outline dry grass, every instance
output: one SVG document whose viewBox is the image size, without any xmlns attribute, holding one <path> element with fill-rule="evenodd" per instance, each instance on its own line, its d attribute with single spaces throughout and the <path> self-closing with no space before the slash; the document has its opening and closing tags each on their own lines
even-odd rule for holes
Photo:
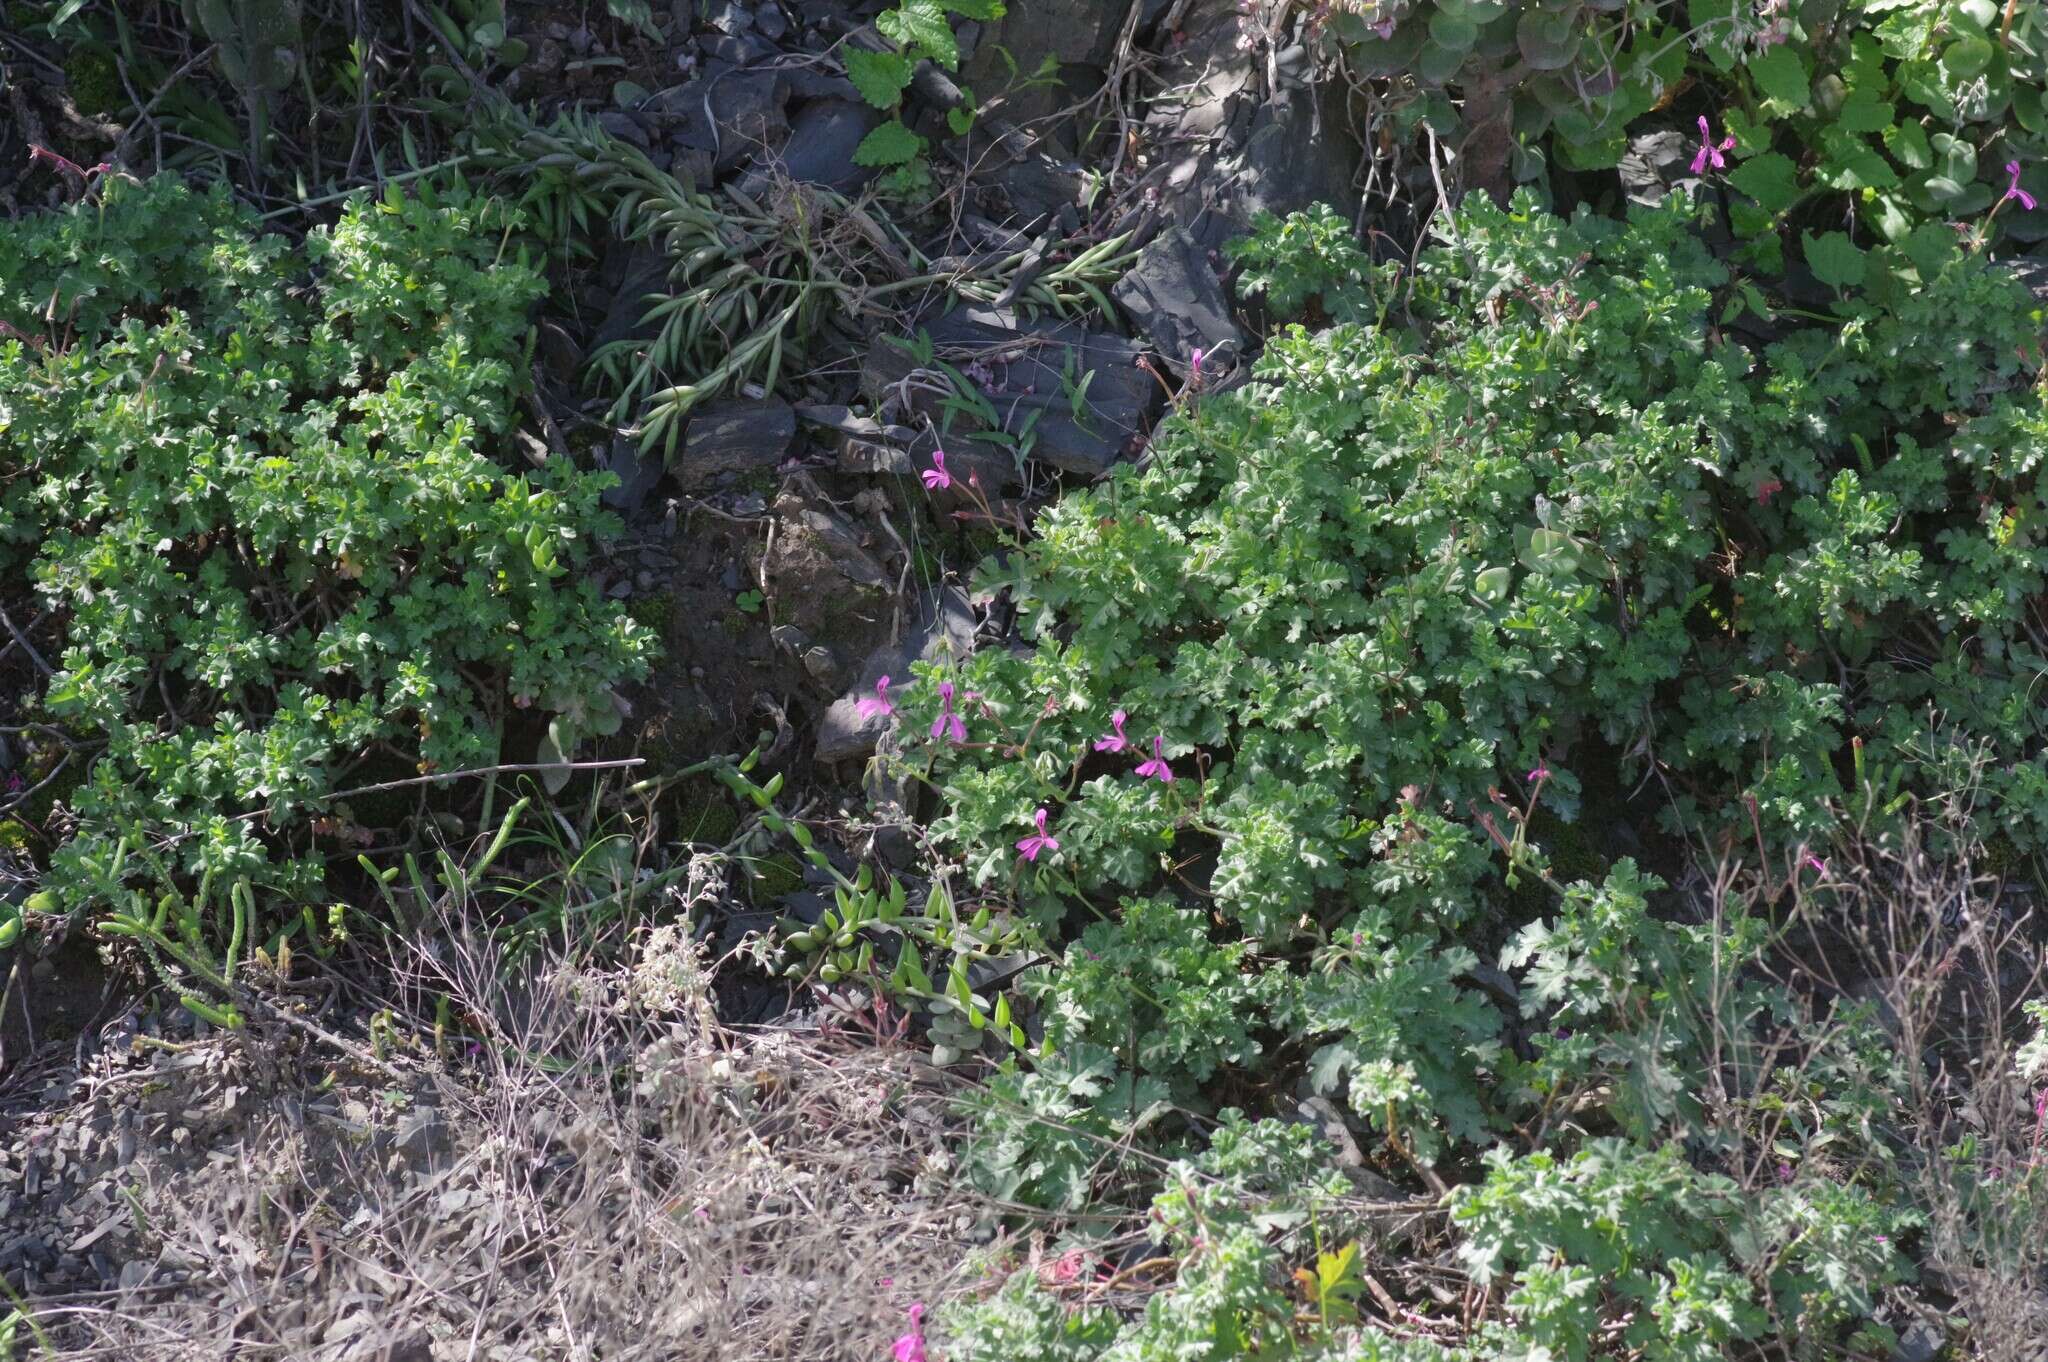
<svg viewBox="0 0 2048 1362">
<path fill-rule="evenodd" d="M 124 1176 L 136 1192 L 135 1219 L 99 1246 L 147 1266 L 129 1289 L 41 1300 L 35 1312 L 66 1358 L 193 1359 L 780 1359 L 885 1357 L 912 1300 L 936 1301 L 959 1275 L 978 1208 L 948 1191 L 941 1094 L 929 1086 L 910 1047 L 813 1034 L 733 1035 L 713 1020 L 703 962 L 676 932 L 648 933 L 616 968 L 559 958 L 520 971 L 514 988 L 484 935 L 458 921 L 415 955 L 397 994 L 416 1003 L 387 1057 L 408 1084 L 345 1062 L 333 1091 L 316 1091 L 335 1054 L 313 1043 L 212 1038 L 184 1054 L 172 1119 L 198 1132 L 177 1143 L 148 1137 Z M 433 1058 L 432 999 L 445 996 L 476 1036 Z M 98 1100 L 115 1107 L 162 1078 L 159 1053 L 140 1084 L 109 1075 Z M 224 1103 L 248 1116 L 213 1128 Z"/>
<path fill-rule="evenodd" d="M 1727 865 L 1700 897 L 1706 903 L 1749 899 L 1755 912 L 1791 904 L 1767 975 L 1778 993 L 1805 1021 L 1794 1044 L 1780 1049 L 1738 1039 L 1709 1070 L 1708 1113 L 1723 1149 L 1743 1151 L 1728 1173 L 1757 1188 L 1784 1177 L 1786 1150 L 1836 1182 L 1896 1183 L 1927 1218 L 1913 1249 L 1920 1278 L 1897 1293 L 1894 1320 L 1946 1339 L 1973 1362 L 2039 1362 L 2048 1355 L 2048 1148 L 2038 1107 L 2048 1076 L 2022 1073 L 2021 1049 L 2036 1032 L 2022 1005 L 2048 997 L 2048 940 L 2032 888 L 1998 876 L 1968 834 L 1971 821 L 1914 822 L 1886 839 L 1849 837 L 1823 861 L 1796 854 L 1769 872 Z M 1815 1139 L 1826 1122 L 1807 1080 L 1835 1093 L 1883 1090 L 1883 1115 L 1838 1144 Z M 1731 977 L 1714 990 L 1720 1016 L 1706 1023 L 1710 1034 L 1728 1039 L 1747 1033 Z"/>
<path fill-rule="evenodd" d="M 2038 1362 L 2048 1355 L 2048 1163 L 2037 1093 L 2047 1079 L 2023 1075 L 2019 1051 L 2033 1033 L 2021 1005 L 2048 997 L 2048 961 L 2035 895 L 1985 868 L 1982 855 L 1932 856 L 1915 838 L 1894 852 L 1860 851 L 1840 862 L 1835 903 L 1816 906 L 1833 929 L 1829 949 L 1813 953 L 1809 967 L 1822 984 L 1874 1003 L 1895 1046 L 1898 1065 L 1910 1091 L 1904 1165 L 1918 1203 L 1927 1211 L 1922 1272 L 1926 1287 L 1954 1302 L 1954 1314 L 1967 1321 L 1970 1352 L 1981 1362 Z"/>
</svg>

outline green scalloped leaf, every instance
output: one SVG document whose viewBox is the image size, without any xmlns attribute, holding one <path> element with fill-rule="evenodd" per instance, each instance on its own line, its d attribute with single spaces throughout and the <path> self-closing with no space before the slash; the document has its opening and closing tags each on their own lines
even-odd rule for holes
<svg viewBox="0 0 2048 1362">
<path fill-rule="evenodd" d="M 1894 107 L 1872 91 L 1858 88 L 1847 95 L 1836 116 L 1836 125 L 1844 131 L 1853 134 L 1881 132 L 1890 127 L 1894 118 Z"/>
<path fill-rule="evenodd" d="M 1833 188 L 1852 191 L 1866 188 L 1887 189 L 1898 184 L 1898 177 L 1888 161 L 1860 138 L 1846 135 L 1829 128 L 1822 135 L 1825 159 L 1817 172 L 1817 179 Z"/>
<path fill-rule="evenodd" d="M 959 54 L 957 41 L 946 16 L 936 0 L 900 0 L 899 7 L 878 16 L 875 21 L 876 31 L 907 48 L 916 48 L 923 55 L 949 70 L 957 69 Z"/>
<path fill-rule="evenodd" d="M 1736 0 L 1689 0 L 1687 11 L 1688 26 L 1693 33 L 1698 47 L 1716 67 L 1725 72 L 1733 70 L 1739 61 L 1740 51 L 1735 20 Z"/>
<path fill-rule="evenodd" d="M 902 92 L 909 85 L 914 69 L 913 62 L 893 52 L 873 52 L 848 48 L 844 54 L 844 61 L 849 78 L 866 103 L 880 109 L 893 109 L 900 101 Z"/>
<path fill-rule="evenodd" d="M 1447 50 L 1461 53 L 1470 49 L 1478 39 L 1479 27 L 1462 9 L 1453 9 L 1447 6 L 1438 9 L 1431 15 L 1428 24 L 1429 34 L 1436 44 Z"/>
<path fill-rule="evenodd" d="M 1536 7 L 1524 9 L 1517 22 L 1516 38 L 1519 51 L 1532 68 L 1541 71 L 1557 70 L 1568 66 L 1579 51 L 1581 36 L 1578 13 L 1573 10 L 1551 11 Z"/>
<path fill-rule="evenodd" d="M 1746 70 L 1772 107 L 1766 111 L 1783 117 L 1806 107 L 1811 101 L 1810 76 L 1801 58 L 1791 45 L 1783 44 L 1769 48 L 1748 63 Z"/>
<path fill-rule="evenodd" d="M 856 164 L 865 167 L 899 166 L 911 162 L 925 151 L 924 139 L 909 129 L 899 120 L 891 120 L 872 130 L 855 149 L 854 158 Z"/>
<path fill-rule="evenodd" d="M 1918 122 L 1908 120 L 1887 131 L 1884 138 L 1888 150 L 1900 164 L 1911 170 L 1926 170 L 1934 165 L 1934 154 L 1926 132 Z"/>
<path fill-rule="evenodd" d="M 1729 180 L 1734 187 L 1751 198 L 1766 213 L 1774 216 L 1789 209 L 1799 198 L 1800 190 L 1796 168 L 1790 159 L 1779 153 L 1768 152 L 1743 162 L 1730 173 Z"/>
<path fill-rule="evenodd" d="M 1820 282 L 1839 289 L 1853 288 L 1863 283 L 1867 273 L 1867 254 L 1843 232 L 1828 232 L 1817 236 L 1808 232 L 1801 234 L 1806 262 Z"/>
</svg>

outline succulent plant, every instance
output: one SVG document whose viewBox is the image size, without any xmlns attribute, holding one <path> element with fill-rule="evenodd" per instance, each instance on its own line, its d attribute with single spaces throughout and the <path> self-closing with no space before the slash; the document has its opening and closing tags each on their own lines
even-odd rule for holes
<svg viewBox="0 0 2048 1362">
<path fill-rule="evenodd" d="M 1662 22 L 1668 0 L 1451 0 L 1334 0 L 1324 27 L 1361 75 L 1408 78 L 1421 98 L 1413 109 L 1458 151 L 1463 184 L 1502 197 L 1514 181 L 1535 179 L 1544 169 L 1546 144 L 1566 169 L 1590 170 L 1614 166 L 1626 149 L 1626 128 L 1682 76 L 1688 54 L 1685 37 Z"/>
<path fill-rule="evenodd" d="M 1799 257 L 1826 284 L 1856 272 L 1850 253 L 1972 218 L 1978 235 L 2027 242 L 2048 238 L 2048 216 L 2033 205 L 2048 178 L 2033 163 L 2048 152 L 2048 20 L 2038 6 L 2002 6 L 1995 0 L 1891 0 L 1883 5 L 1849 6 L 1830 0 L 1405 0 L 1324 0 L 1322 28 L 1356 73 L 1385 81 L 1402 128 L 1426 125 L 1453 154 L 1458 188 L 1484 190 L 1501 202 L 1516 181 L 1540 181 L 1549 167 L 1592 172 L 1618 166 L 1633 136 L 1676 131 L 1689 143 L 1701 117 L 1719 130 L 1692 174 L 1715 179 L 1747 262 L 1775 274 Z M 1810 237 L 1824 244 L 1822 260 L 1801 247 Z"/>
<path fill-rule="evenodd" d="M 220 67 L 229 80 L 246 93 L 273 93 L 285 89 L 296 70 L 300 43 L 300 0 L 188 0 L 190 16 L 211 41 L 219 45 Z"/>
</svg>

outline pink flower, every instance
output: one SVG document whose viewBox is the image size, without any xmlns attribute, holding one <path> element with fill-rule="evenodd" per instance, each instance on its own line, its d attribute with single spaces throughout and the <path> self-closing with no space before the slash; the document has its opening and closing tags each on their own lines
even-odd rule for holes
<svg viewBox="0 0 2048 1362">
<path fill-rule="evenodd" d="M 1121 752 L 1127 749 L 1130 744 L 1124 732 L 1124 724 L 1127 717 L 1125 710 L 1118 709 L 1112 712 L 1112 733 L 1099 737 L 1093 744 L 1094 750 L 1104 752 Z"/>
<path fill-rule="evenodd" d="M 1370 26 L 1379 39 L 1383 41 L 1391 38 L 1395 28 L 1395 21 L 1390 13 L 1381 17 L 1373 22 Z"/>
<path fill-rule="evenodd" d="M 1163 740 L 1162 736 L 1155 736 L 1152 740 L 1153 757 L 1136 767 L 1136 774 L 1142 777 L 1155 777 L 1164 783 L 1171 784 L 1175 778 L 1162 753 Z"/>
<path fill-rule="evenodd" d="M 1776 1169 L 1778 1180 L 1782 1183 L 1790 1183 L 1794 1178 L 1794 1171 L 1789 1163 L 1780 1162 Z"/>
<path fill-rule="evenodd" d="M 894 1340 L 893 1353 L 895 1362 L 927 1362 L 927 1357 L 922 1320 L 925 1308 L 921 1302 L 913 1304 L 908 1308 L 910 1331 Z"/>
<path fill-rule="evenodd" d="M 1754 494 L 1759 505 L 1768 506 L 1772 497 L 1783 489 L 1783 482 L 1774 478 L 1759 484 Z"/>
<path fill-rule="evenodd" d="M 1695 175 L 1701 174 L 1710 163 L 1715 170 L 1725 169 L 1726 161 L 1722 153 L 1735 147 L 1736 139 L 1731 135 L 1723 139 L 1718 145 L 1712 142 L 1708 119 L 1702 115 L 1697 120 L 1701 138 L 1701 145 L 1691 164 L 1691 172 Z"/>
<path fill-rule="evenodd" d="M 2005 167 L 2010 177 L 2009 185 L 2001 201 L 2017 199 L 2025 210 L 2033 211 L 2037 206 L 2035 198 L 2019 187 L 2020 163 L 2016 160 L 2007 163 Z"/>
<path fill-rule="evenodd" d="M 936 490 L 950 488 L 953 479 L 946 468 L 945 452 L 941 449 L 935 449 L 932 460 L 933 467 L 921 474 L 923 483 L 927 490 Z"/>
<path fill-rule="evenodd" d="M 1199 347 L 1192 350 L 1191 361 L 1191 374 L 1199 378 L 1203 365 L 1205 351 Z"/>
<path fill-rule="evenodd" d="M 1540 765 L 1528 772 L 1525 778 L 1527 783 L 1534 783 L 1548 778 L 1551 774 L 1550 770 L 1545 766 Z"/>
<path fill-rule="evenodd" d="M 1019 840 L 1016 846 L 1023 859 L 1035 862 L 1041 851 L 1057 851 L 1060 847 L 1059 841 L 1047 833 L 1048 810 L 1040 806 L 1034 813 L 1036 833 Z"/>
<path fill-rule="evenodd" d="M 955 688 L 951 682 L 941 682 L 937 688 L 942 702 L 942 711 L 932 722 L 930 733 L 933 740 L 948 735 L 953 743 L 960 744 L 966 741 L 967 733 L 963 719 L 954 711 L 954 700 Z"/>
<path fill-rule="evenodd" d="M 862 697 L 856 704 L 857 715 L 864 720 L 879 716 L 893 715 L 894 707 L 887 694 L 892 679 L 884 673 L 876 682 L 874 697 Z"/>
<path fill-rule="evenodd" d="M 1810 854 L 1805 859 L 1805 864 L 1816 872 L 1819 876 L 1825 877 L 1828 872 L 1828 865 L 1825 860 Z"/>
<path fill-rule="evenodd" d="M 1062 1255 L 1055 1263 L 1052 1274 L 1055 1282 L 1066 1283 L 1075 1280 L 1081 1273 L 1086 1264 L 1086 1256 L 1080 1249 L 1073 1249 Z"/>
</svg>

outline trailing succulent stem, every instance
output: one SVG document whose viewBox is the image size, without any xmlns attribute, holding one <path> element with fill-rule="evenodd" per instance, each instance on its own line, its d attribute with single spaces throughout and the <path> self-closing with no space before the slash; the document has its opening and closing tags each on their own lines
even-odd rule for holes
<svg viewBox="0 0 2048 1362">
<path fill-rule="evenodd" d="M 546 215 L 546 199 L 570 193 L 601 206 L 624 239 L 654 243 L 669 261 L 668 292 L 650 296 L 642 320 L 654 337 L 614 341 L 591 355 L 591 374 L 616 394 L 611 420 L 636 425 L 643 446 L 674 454 L 688 413 L 696 406 L 753 385 L 772 391 L 785 375 L 807 363 L 831 324 L 849 316 L 888 314 L 887 300 L 946 292 L 981 303 L 1003 296 L 1027 255 L 1017 251 L 973 273 L 939 269 L 880 210 L 817 186 L 782 182 L 759 204 L 735 188 L 697 189 L 654 165 L 641 151 L 607 134 L 592 121 L 570 115 L 548 128 L 511 129 L 492 161 L 541 177 L 528 192 L 528 206 Z M 1043 270 L 1019 295 L 1020 304 L 1066 316 L 1090 308 L 1110 312 L 1106 289 L 1136 257 L 1121 236 L 1098 242 Z"/>
</svg>

